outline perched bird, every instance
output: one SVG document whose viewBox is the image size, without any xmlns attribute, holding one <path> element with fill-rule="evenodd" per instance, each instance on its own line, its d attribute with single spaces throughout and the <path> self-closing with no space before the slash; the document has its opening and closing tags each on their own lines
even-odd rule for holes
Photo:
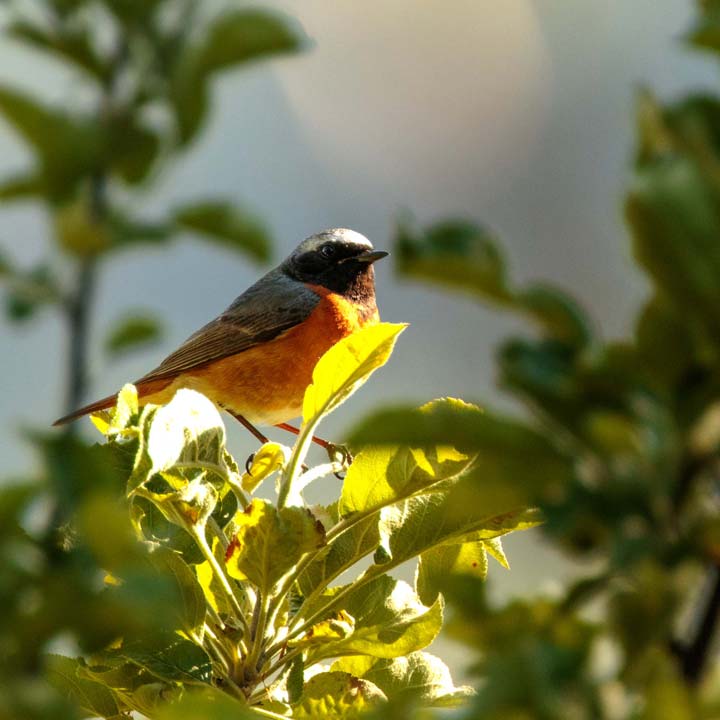
<svg viewBox="0 0 720 720">
<path fill-rule="evenodd" d="M 285 422 L 301 414 L 303 396 L 318 360 L 332 345 L 362 327 L 380 321 L 375 296 L 373 263 L 389 253 L 374 250 L 368 238 L 350 229 L 330 229 L 305 239 L 279 266 L 269 272 L 237 298 L 221 315 L 198 330 L 154 369 L 135 382 L 140 403 L 165 404 L 179 388 L 189 388 L 200 392 L 233 415 L 260 438 L 264 437 L 254 428 L 254 424 L 274 425 L 295 431 Z M 91 403 L 57 420 L 54 424 L 61 425 L 87 414 L 114 406 L 117 398 L 113 395 Z"/>
</svg>

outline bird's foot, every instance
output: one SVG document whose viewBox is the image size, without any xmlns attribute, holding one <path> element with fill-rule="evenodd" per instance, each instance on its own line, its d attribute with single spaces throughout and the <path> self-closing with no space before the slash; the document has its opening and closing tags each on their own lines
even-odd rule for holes
<svg viewBox="0 0 720 720">
<path fill-rule="evenodd" d="M 328 442 L 326 448 L 329 458 L 332 463 L 338 463 L 343 469 L 333 474 L 340 480 L 344 480 L 348 467 L 353 463 L 353 456 L 350 451 L 346 446 Z"/>
</svg>

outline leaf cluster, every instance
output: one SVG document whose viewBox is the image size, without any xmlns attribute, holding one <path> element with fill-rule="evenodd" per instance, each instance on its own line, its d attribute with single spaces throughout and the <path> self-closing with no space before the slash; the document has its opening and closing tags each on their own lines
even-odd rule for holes
<svg viewBox="0 0 720 720">
<path fill-rule="evenodd" d="M 139 405 L 134 387 L 125 386 L 114 410 L 93 419 L 108 441 L 96 451 L 123 460 L 118 472 L 126 481 L 125 501 L 104 493 L 79 511 L 75 530 L 105 573 L 103 595 L 109 609 L 144 598 L 146 605 L 134 625 L 119 626 L 116 617 L 101 640 L 79 659 L 57 654 L 46 659 L 48 676 L 66 699 L 92 715 L 113 719 L 135 711 L 151 718 L 179 718 L 202 712 L 215 716 L 322 717 L 349 718 L 385 706 L 389 699 L 415 707 L 455 707 L 472 694 L 469 687 L 456 687 L 444 662 L 425 651 L 443 625 L 442 577 L 449 573 L 485 578 L 488 554 L 507 566 L 500 539 L 508 532 L 535 526 L 539 517 L 510 498 L 478 497 L 480 504 L 468 508 L 465 495 L 474 484 L 475 457 L 448 444 L 364 447 L 347 469 L 338 499 L 327 506 L 307 507 L 302 493 L 309 483 L 343 468 L 334 454 L 326 464 L 309 468 L 305 464 L 310 441 L 320 420 L 350 396 L 387 359 L 403 326 L 386 323 L 365 328 L 331 348 L 318 363 L 304 399 L 303 422 L 294 448 L 269 443 L 261 447 L 243 473 L 226 448 L 224 426 L 213 403 L 192 390 L 180 390 L 167 406 Z M 392 575 L 391 571 L 410 560 L 416 563 L 414 587 Z M 440 400 L 420 412 L 459 405 L 459 401 Z"/>
<path fill-rule="evenodd" d="M 397 230 L 398 266 L 403 275 L 447 287 L 527 319 L 532 331 L 506 340 L 497 352 L 499 384 L 527 408 L 525 421 L 489 412 L 478 414 L 463 406 L 436 406 L 426 413 L 402 407 L 378 412 L 357 429 L 355 441 L 397 443 L 453 442 L 461 451 L 476 453 L 474 493 L 489 491 L 541 508 L 545 520 L 541 530 L 552 546 L 581 565 L 580 576 L 554 597 L 537 596 L 493 608 L 474 578 L 440 575 L 440 585 L 456 612 L 451 623 L 457 636 L 479 651 L 474 669 L 484 680 L 468 717 L 607 718 L 716 717 L 720 706 L 716 680 L 720 667 L 712 650 L 720 609 L 720 514 L 717 502 L 717 471 L 720 458 L 720 180 L 720 100 L 712 94 L 693 94 L 665 104 L 645 89 L 637 95 L 637 143 L 633 174 L 624 205 L 635 259 L 652 289 L 636 317 L 631 337 L 618 341 L 603 339 L 586 310 L 562 289 L 546 283 L 513 283 L 497 240 L 483 227 L 461 220 L 446 220 L 421 231 L 404 222 Z M 716 56 L 720 49 L 718 3 L 703 3 L 689 41 Z"/>
</svg>

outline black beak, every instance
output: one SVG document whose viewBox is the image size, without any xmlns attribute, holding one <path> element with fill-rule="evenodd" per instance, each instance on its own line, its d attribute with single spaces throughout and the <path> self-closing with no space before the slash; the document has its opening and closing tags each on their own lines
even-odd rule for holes
<svg viewBox="0 0 720 720">
<path fill-rule="evenodd" d="M 347 259 L 349 260 L 353 260 L 358 262 L 371 264 L 378 260 L 388 256 L 390 253 L 383 251 L 369 251 L 361 254 Z"/>
</svg>

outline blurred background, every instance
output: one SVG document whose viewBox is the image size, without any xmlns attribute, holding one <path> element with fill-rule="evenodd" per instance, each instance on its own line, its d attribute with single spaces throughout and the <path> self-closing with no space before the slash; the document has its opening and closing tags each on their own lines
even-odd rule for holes
<svg viewBox="0 0 720 720">
<path fill-rule="evenodd" d="M 322 1 L 264 3 L 287 14 L 305 37 L 305 50 L 222 74 L 212 86 L 212 112 L 191 147 L 155 184 L 132 198 L 132 211 L 152 221 L 177 204 L 196 197 L 222 196 L 259 217 L 272 238 L 272 260 L 262 264 L 232 251 L 182 236 L 169 247 L 148 245 L 122 251 L 100 269 L 90 320 L 90 399 L 108 394 L 144 373 L 312 232 L 332 226 L 348 226 L 367 235 L 377 247 L 391 250 L 395 223 L 409 212 L 422 224 L 451 215 L 476 219 L 502 238 L 517 280 L 547 278 L 570 290 L 591 310 L 602 333 L 611 338 L 627 334 L 632 314 L 646 294 L 645 282 L 629 263 L 629 246 L 621 212 L 622 190 L 627 181 L 633 133 L 631 110 L 634 93 L 645 83 L 668 97 L 681 88 L 710 85 L 716 73 L 712 64 L 688 53 L 681 39 L 694 10 L 687 0 L 664 0 L 662 13 L 654 0 L 612 0 L 608 3 L 453 0 L 452 5 L 398 0 L 368 5 L 342 0 L 329 12 Z M 392 258 L 377 266 L 379 303 L 384 320 L 411 322 L 388 366 L 326 424 L 325 435 L 335 438 L 378 402 L 418 402 L 445 395 L 513 409 L 494 387 L 493 348 L 520 323 L 489 308 L 394 277 Z M 63 411 L 68 337 L 64 323 L 52 309 L 40 309 L 32 322 L 18 325 L 1 316 L 3 401 L 0 405 L 0 443 L 6 477 L 25 472 L 38 461 L 32 447 L 20 439 L 17 427 L 46 426 Z M 89 103 L 87 83 L 67 67 L 6 37 L 0 44 L 0 79 L 70 109 Z M 52 254 L 61 265 L 48 212 L 21 200 L 0 207 L 0 249 L 15 265 L 29 269 Z M 102 339 L 118 318 L 134 308 L 146 308 L 163 321 L 162 340 L 146 349 L 111 359 L 102 349 Z M 502 593 L 549 583 L 562 566 L 537 563 L 535 542 L 518 535 L 507 540 L 514 573 L 495 571 L 493 581 Z M 0 122 L 2 176 L 27 167 L 30 154 L 9 125 Z M 253 446 L 246 434 L 229 422 L 232 449 L 239 458 Z M 222 4 L 207 2 L 201 11 L 212 17 Z M 91 438 L 90 422 L 81 421 Z"/>
</svg>

